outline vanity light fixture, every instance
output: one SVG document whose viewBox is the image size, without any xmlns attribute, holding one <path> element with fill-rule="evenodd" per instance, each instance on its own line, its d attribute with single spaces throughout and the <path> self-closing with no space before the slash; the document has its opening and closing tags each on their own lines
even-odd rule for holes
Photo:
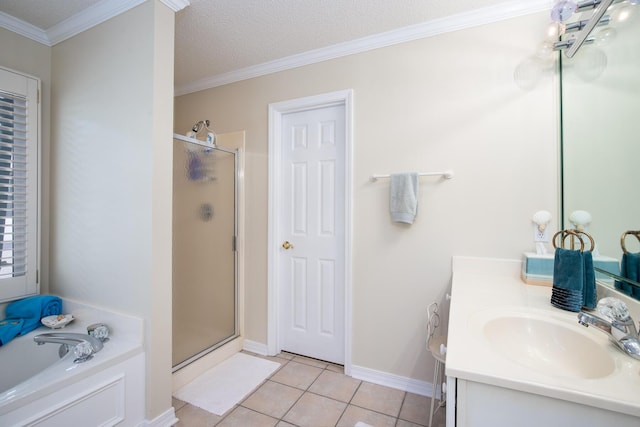
<svg viewBox="0 0 640 427">
<path fill-rule="evenodd" d="M 552 20 L 562 24 L 573 16 L 574 13 L 593 9 L 593 15 L 587 20 L 580 20 L 569 24 L 565 24 L 565 33 L 575 33 L 563 40 L 558 41 L 554 43 L 554 50 L 564 50 L 567 57 L 572 58 L 584 43 L 591 43 L 595 39 L 589 39 L 589 36 L 596 26 L 609 23 L 610 17 L 605 15 L 609 7 L 617 0 L 586 0 L 575 4 L 575 8 L 565 3 L 572 3 L 562 0 L 553 7 L 551 14 Z"/>
<path fill-rule="evenodd" d="M 529 90 L 536 86 L 537 82 L 544 73 L 554 70 L 555 59 L 553 53 L 557 51 L 563 51 L 568 58 L 572 58 L 583 45 L 588 44 L 605 45 L 615 38 L 617 33 L 615 26 L 624 22 L 634 10 L 635 5 L 640 4 L 640 0 L 557 0 L 550 13 L 551 21 L 547 27 L 545 38 L 534 54 L 522 61 L 516 68 L 514 72 L 514 81 L 522 90 Z M 576 66 L 584 80 L 592 80 L 598 77 L 606 67 L 607 59 L 605 53 L 598 49 L 592 49 Z M 603 27 L 598 31 L 593 31 L 599 27 Z"/>
</svg>

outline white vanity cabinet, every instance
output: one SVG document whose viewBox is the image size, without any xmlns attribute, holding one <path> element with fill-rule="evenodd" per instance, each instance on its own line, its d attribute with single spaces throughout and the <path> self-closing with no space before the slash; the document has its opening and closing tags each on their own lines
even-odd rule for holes
<svg viewBox="0 0 640 427">
<path fill-rule="evenodd" d="M 452 299 L 449 322 L 446 370 L 447 382 L 447 427 L 567 427 L 640 426 L 640 362 L 623 353 L 609 341 L 605 334 L 592 327 L 586 328 L 577 323 L 577 313 L 560 310 L 550 305 L 551 288 L 524 284 L 520 279 L 520 261 L 454 257 L 453 266 Z M 598 290 L 599 297 L 607 296 L 608 290 Z M 638 307 L 632 306 L 629 311 L 638 313 Z M 627 304 L 638 304 L 629 300 Z"/>
<path fill-rule="evenodd" d="M 462 380 L 456 380 L 457 400 L 455 422 L 450 424 L 447 417 L 447 427 L 515 427 L 566 427 L 570 426 L 593 427 L 613 426 L 618 427 L 639 427 L 640 419 L 636 417 L 581 404 L 472 381 Z"/>
</svg>

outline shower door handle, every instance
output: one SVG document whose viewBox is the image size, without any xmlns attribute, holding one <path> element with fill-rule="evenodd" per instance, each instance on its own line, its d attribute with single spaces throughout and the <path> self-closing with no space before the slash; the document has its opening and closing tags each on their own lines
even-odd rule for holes
<svg viewBox="0 0 640 427">
<path fill-rule="evenodd" d="M 282 244 L 282 248 L 284 248 L 286 250 L 293 249 L 293 245 L 290 242 L 286 241 Z"/>
</svg>

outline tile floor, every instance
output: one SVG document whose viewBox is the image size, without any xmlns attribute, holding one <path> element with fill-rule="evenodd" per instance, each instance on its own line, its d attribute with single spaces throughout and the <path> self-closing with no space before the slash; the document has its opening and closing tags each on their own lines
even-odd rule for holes
<svg viewBox="0 0 640 427">
<path fill-rule="evenodd" d="M 241 402 L 221 417 L 174 398 L 173 405 L 179 418 L 178 427 L 352 427 L 359 421 L 375 427 L 413 427 L 428 426 L 430 398 L 358 380 L 344 375 L 342 366 L 337 365 L 287 353 L 282 353 L 275 357 L 265 357 L 281 364 L 280 368 Z M 445 427 L 445 411 L 442 407 L 434 416 L 433 427 Z"/>
</svg>

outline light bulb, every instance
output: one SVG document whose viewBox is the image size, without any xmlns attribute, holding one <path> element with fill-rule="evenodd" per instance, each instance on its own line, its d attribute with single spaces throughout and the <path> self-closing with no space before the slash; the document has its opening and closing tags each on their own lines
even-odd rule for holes
<svg viewBox="0 0 640 427">
<path fill-rule="evenodd" d="M 630 17 L 633 12 L 632 6 L 627 4 L 623 4 L 615 8 L 610 15 L 610 24 L 615 26 L 620 25 L 624 25 L 628 21 Z"/>
<path fill-rule="evenodd" d="M 559 39 L 565 33 L 566 27 L 565 23 L 551 22 L 547 27 L 546 36 L 547 40 L 551 40 L 555 41 Z"/>
<path fill-rule="evenodd" d="M 520 63 L 516 68 L 514 72 L 514 81 L 521 89 L 527 91 L 533 89 L 537 84 L 542 74 L 542 66 L 539 60 L 534 57 L 529 57 Z"/>
<path fill-rule="evenodd" d="M 587 48 L 580 49 L 572 59 L 574 68 L 578 76 L 585 82 L 593 81 L 602 75 L 606 69 L 607 65 L 607 56 L 603 51 L 595 47 L 589 47 Z"/>
<path fill-rule="evenodd" d="M 549 59 L 552 55 L 554 51 L 554 46 L 552 42 L 546 41 L 539 45 L 535 55 L 539 58 L 544 60 Z"/>
<path fill-rule="evenodd" d="M 594 38 L 594 43 L 598 46 L 605 46 L 613 40 L 617 36 L 617 32 L 614 28 L 610 27 L 601 28 L 601 29 L 593 34 Z"/>
</svg>

